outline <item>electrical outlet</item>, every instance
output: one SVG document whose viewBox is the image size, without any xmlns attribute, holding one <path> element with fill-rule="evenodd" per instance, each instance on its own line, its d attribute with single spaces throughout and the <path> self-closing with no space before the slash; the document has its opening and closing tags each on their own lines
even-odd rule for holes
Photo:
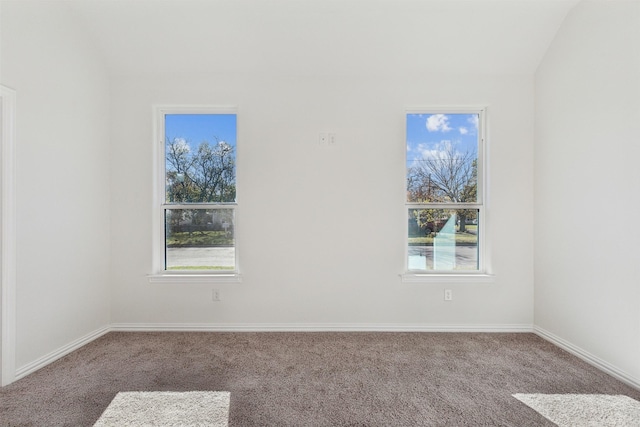
<svg viewBox="0 0 640 427">
<path fill-rule="evenodd" d="M 447 301 L 451 301 L 452 299 L 452 290 L 448 289 L 444 290 L 444 300 Z"/>
<path fill-rule="evenodd" d="M 220 293 L 218 289 L 213 289 L 212 292 L 212 301 L 216 302 L 220 301 Z"/>
</svg>

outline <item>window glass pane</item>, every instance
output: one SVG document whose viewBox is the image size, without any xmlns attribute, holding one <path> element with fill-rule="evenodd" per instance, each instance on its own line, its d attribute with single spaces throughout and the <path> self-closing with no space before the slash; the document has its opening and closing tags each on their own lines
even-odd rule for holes
<svg viewBox="0 0 640 427">
<path fill-rule="evenodd" d="M 478 270 L 478 227 L 479 209 L 456 210 L 442 209 L 408 209 L 408 270 L 432 270 L 439 271 L 462 270 Z"/>
<path fill-rule="evenodd" d="M 236 150 L 236 114 L 166 114 L 165 119 L 165 195 L 166 203 L 201 203 L 234 202 L 236 198 L 236 176 L 235 172 Z"/>
<path fill-rule="evenodd" d="M 406 138 L 407 198 L 408 202 L 420 203 L 424 202 L 439 203 L 477 203 L 477 179 L 479 128 L 478 130 L 479 114 L 406 114 Z"/>
<path fill-rule="evenodd" d="M 234 208 L 227 209 L 165 209 L 165 270 L 235 270 Z"/>
</svg>

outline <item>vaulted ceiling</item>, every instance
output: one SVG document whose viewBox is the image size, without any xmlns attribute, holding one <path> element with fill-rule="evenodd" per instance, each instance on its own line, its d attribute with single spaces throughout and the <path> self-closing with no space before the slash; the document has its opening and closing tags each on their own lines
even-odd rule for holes
<svg viewBox="0 0 640 427">
<path fill-rule="evenodd" d="M 404 73 L 517 74 L 533 74 L 566 14 L 579 0 L 168 0 L 67 0 L 74 14 L 100 49 L 112 74 L 156 74 L 243 73 L 323 75 L 330 74 L 396 73 L 400 68 Z"/>
</svg>

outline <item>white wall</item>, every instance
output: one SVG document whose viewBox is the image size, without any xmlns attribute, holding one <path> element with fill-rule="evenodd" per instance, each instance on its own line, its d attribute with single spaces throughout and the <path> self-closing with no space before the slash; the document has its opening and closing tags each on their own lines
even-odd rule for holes
<svg viewBox="0 0 640 427">
<path fill-rule="evenodd" d="M 269 75 L 251 71 L 242 75 L 122 76 L 112 80 L 112 250 L 113 294 L 112 319 L 114 323 L 157 323 L 272 326 L 278 323 L 290 327 L 304 325 L 419 326 L 456 325 L 531 326 L 533 314 L 533 76 L 404 75 L 382 63 L 368 75 L 354 77 L 323 75 Z M 237 239 L 243 283 L 214 286 L 221 290 L 222 302 L 211 302 L 211 285 L 149 284 L 145 275 L 151 272 L 152 104 L 236 104 L 239 108 L 238 189 L 239 204 Z M 403 272 L 406 217 L 404 205 L 404 109 L 411 105 L 488 104 L 490 133 L 490 218 L 493 267 L 495 284 L 446 285 L 454 291 L 454 302 L 443 302 L 443 284 L 400 284 L 399 274 Z M 336 132 L 338 143 L 334 149 L 321 149 L 317 144 L 319 132 Z M 213 56 L 216 52 L 205 42 L 194 48 Z"/>
<path fill-rule="evenodd" d="M 640 383 L 640 238 L 638 190 L 640 179 L 638 136 L 640 132 L 640 2 L 586 1 L 578 5 L 567 17 L 539 68 L 536 75 L 535 208 L 535 322 L 537 326 L 600 359 Z"/>
<path fill-rule="evenodd" d="M 16 364 L 19 369 L 109 323 L 109 265 L 110 243 L 109 216 L 109 82 L 104 65 L 88 40 L 86 32 L 76 26 L 75 21 L 64 6 L 43 2 L 2 2 L 2 84 L 17 91 L 17 232 L 17 337 Z"/>
</svg>

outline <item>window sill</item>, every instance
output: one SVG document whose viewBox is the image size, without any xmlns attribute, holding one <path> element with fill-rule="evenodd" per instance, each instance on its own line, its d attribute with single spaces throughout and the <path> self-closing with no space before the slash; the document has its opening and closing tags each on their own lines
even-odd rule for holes
<svg viewBox="0 0 640 427">
<path fill-rule="evenodd" d="M 164 274 L 152 274 L 147 276 L 149 283 L 183 284 L 196 283 L 241 283 L 241 275 L 237 273 L 217 274 Z"/>
<path fill-rule="evenodd" d="M 494 275 L 483 273 L 459 274 L 445 274 L 415 273 L 400 274 L 402 283 L 460 283 L 464 284 L 468 283 L 472 283 L 476 284 L 481 283 L 493 283 L 495 278 Z"/>
</svg>

